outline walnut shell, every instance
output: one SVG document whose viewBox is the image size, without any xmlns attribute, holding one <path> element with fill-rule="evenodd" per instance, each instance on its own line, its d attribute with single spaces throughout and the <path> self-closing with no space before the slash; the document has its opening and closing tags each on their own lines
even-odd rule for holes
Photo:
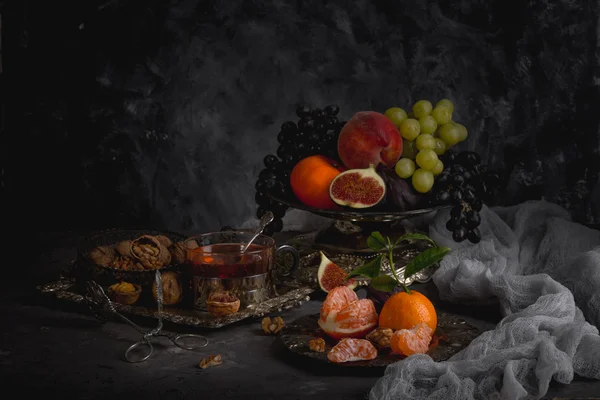
<svg viewBox="0 0 600 400">
<path fill-rule="evenodd" d="M 239 310 L 240 306 L 240 300 L 234 295 L 226 291 L 215 291 L 209 295 L 206 304 L 207 309 L 210 314 L 216 317 L 223 317 L 235 313 Z"/>
<path fill-rule="evenodd" d="M 132 241 L 130 248 L 134 258 L 140 261 L 145 268 L 150 269 L 159 269 L 167 265 L 171 262 L 171 255 L 169 251 L 156 237 L 148 235 L 144 235 Z"/>
<path fill-rule="evenodd" d="M 126 240 L 119 242 L 115 247 L 116 252 L 121 256 L 124 257 L 133 257 L 133 253 L 131 251 L 131 245 L 132 241 L 130 240 Z"/>
<path fill-rule="evenodd" d="M 110 247 L 106 246 L 101 246 L 94 248 L 88 253 L 87 257 L 94 263 L 98 265 L 108 267 L 115 259 L 117 255 L 114 249 Z"/>
<path fill-rule="evenodd" d="M 163 295 L 163 305 L 174 305 L 180 302 L 182 298 L 183 288 L 178 274 L 175 272 L 169 271 L 171 272 L 165 272 L 161 274 L 162 279 Z M 157 299 L 157 286 L 155 280 L 152 287 L 152 292 L 155 302 Z"/>
<path fill-rule="evenodd" d="M 186 259 L 186 250 L 184 242 L 180 241 L 173 244 L 169 247 L 169 250 L 171 254 L 173 264 L 181 264 L 185 263 Z"/>
</svg>

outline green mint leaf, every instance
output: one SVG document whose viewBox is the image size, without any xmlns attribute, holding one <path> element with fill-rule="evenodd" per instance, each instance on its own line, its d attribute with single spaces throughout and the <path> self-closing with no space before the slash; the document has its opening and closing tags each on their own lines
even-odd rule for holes
<svg viewBox="0 0 600 400">
<path fill-rule="evenodd" d="M 396 245 L 405 240 L 424 240 L 430 242 L 434 247 L 437 246 L 437 245 L 433 239 L 432 239 L 428 236 L 424 234 L 416 233 L 407 233 L 398 238 L 395 242 L 395 246 Z"/>
<path fill-rule="evenodd" d="M 370 286 L 377 290 L 384 292 L 392 292 L 399 283 L 392 277 L 388 275 L 381 275 L 374 278 L 370 280 Z"/>
<path fill-rule="evenodd" d="M 446 254 L 451 250 L 446 247 L 435 247 L 433 248 L 427 249 L 415 257 L 406 265 L 404 274 L 404 278 L 406 279 L 418 272 L 438 262 L 443 259 Z"/>
<path fill-rule="evenodd" d="M 380 234 L 381 233 L 376 231 L 371 233 L 367 240 L 367 244 L 370 249 L 376 251 L 378 251 L 386 247 L 386 242 L 382 235 Z"/>
<path fill-rule="evenodd" d="M 370 261 L 358 267 L 353 270 L 347 275 L 346 280 L 353 276 L 357 276 L 361 275 L 372 279 L 379 276 L 381 265 L 381 255 L 379 255 Z"/>
</svg>

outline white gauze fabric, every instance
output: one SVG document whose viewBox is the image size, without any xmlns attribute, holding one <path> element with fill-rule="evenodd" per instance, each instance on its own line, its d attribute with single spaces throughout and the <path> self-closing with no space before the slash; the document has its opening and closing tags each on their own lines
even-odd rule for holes
<svg viewBox="0 0 600 400">
<path fill-rule="evenodd" d="M 430 236 L 440 245 L 453 249 L 443 260 L 433 278 L 442 299 L 458 303 L 481 303 L 497 297 L 504 317 L 494 330 L 484 332 L 466 348 L 445 362 L 434 362 L 428 355 L 414 355 L 389 366 L 370 392 L 370 400 L 415 399 L 465 400 L 470 399 L 535 399 L 544 396 L 552 379 L 562 383 L 570 383 L 576 374 L 582 377 L 600 379 L 600 338 L 596 326 L 600 326 L 600 232 L 572 222 L 567 211 L 556 205 L 543 201 L 533 201 L 510 207 L 484 208 L 481 212 L 482 241 L 475 245 L 468 242 L 454 243 L 445 226 L 450 214 L 448 210 L 437 213 L 430 226 Z"/>
</svg>

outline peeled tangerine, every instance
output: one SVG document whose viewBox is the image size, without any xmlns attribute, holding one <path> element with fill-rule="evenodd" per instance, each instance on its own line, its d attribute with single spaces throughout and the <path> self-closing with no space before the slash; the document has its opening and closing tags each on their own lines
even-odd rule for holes
<svg viewBox="0 0 600 400">
<path fill-rule="evenodd" d="M 362 338 L 377 326 L 378 320 L 378 316 L 373 303 L 370 299 L 365 299 L 359 300 L 355 292 L 350 288 L 346 286 L 340 286 L 331 290 L 328 294 L 321 308 L 320 317 L 318 323 L 322 330 L 329 336 L 336 339 L 347 338 Z"/>
<path fill-rule="evenodd" d="M 353 169 L 340 173 L 331 183 L 329 191 L 331 198 L 336 204 L 353 208 L 366 208 L 374 206 L 381 202 L 385 196 L 386 192 L 385 182 L 376 171 L 373 165 L 368 168 L 362 169 Z"/>
<path fill-rule="evenodd" d="M 327 258 L 323 252 L 320 252 L 321 260 L 317 273 L 319 286 L 323 291 L 327 293 L 334 288 L 340 286 L 347 286 L 354 290 L 358 283 L 353 279 L 346 280 L 347 273 L 340 267 Z"/>
</svg>

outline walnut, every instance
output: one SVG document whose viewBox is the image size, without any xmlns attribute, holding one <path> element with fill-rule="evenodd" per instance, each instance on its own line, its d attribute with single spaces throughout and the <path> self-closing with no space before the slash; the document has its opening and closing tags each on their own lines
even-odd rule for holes
<svg viewBox="0 0 600 400">
<path fill-rule="evenodd" d="M 177 265 L 182 264 L 184 264 L 186 260 L 186 248 L 184 242 L 176 242 L 169 247 L 169 250 L 171 254 L 173 264 Z"/>
<path fill-rule="evenodd" d="M 131 252 L 131 240 L 126 240 L 119 242 L 115 247 L 116 252 L 121 256 L 124 257 L 133 257 L 133 255 Z"/>
<path fill-rule="evenodd" d="M 261 325 L 263 330 L 265 334 L 276 334 L 286 325 L 281 317 L 276 317 L 271 320 L 271 318 L 269 317 L 265 317 L 262 321 Z"/>
<path fill-rule="evenodd" d="M 309 341 L 309 348 L 311 351 L 318 352 L 324 352 L 325 350 L 325 340 L 322 338 L 314 338 Z"/>
<path fill-rule="evenodd" d="M 200 368 L 204 369 L 208 368 L 212 366 L 216 366 L 222 364 L 222 358 L 220 354 L 216 354 L 218 355 L 208 355 L 210 356 L 204 358 L 200 361 L 199 366 Z"/>
<path fill-rule="evenodd" d="M 393 330 L 389 328 L 383 328 L 379 327 L 374 330 L 367 335 L 366 339 L 373 343 L 379 349 L 383 348 L 390 347 L 390 340 L 393 334 Z"/>
<path fill-rule="evenodd" d="M 155 237 L 163 246 L 167 248 L 171 246 L 173 243 L 171 240 L 171 239 L 164 235 L 156 235 Z"/>
<path fill-rule="evenodd" d="M 239 310 L 241 302 L 238 297 L 234 294 L 227 291 L 215 291 L 210 294 L 206 302 L 207 311 L 212 315 L 216 317 L 223 317 L 235 313 Z"/>
</svg>

